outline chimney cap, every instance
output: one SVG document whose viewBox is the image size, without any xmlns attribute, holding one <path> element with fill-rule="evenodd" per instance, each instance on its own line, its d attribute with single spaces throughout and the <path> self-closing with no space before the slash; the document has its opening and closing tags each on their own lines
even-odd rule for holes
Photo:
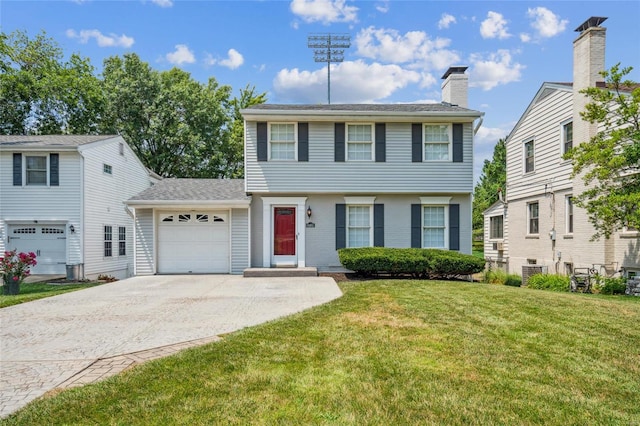
<svg viewBox="0 0 640 426">
<path fill-rule="evenodd" d="M 449 68 L 441 78 L 445 79 L 451 74 L 464 74 L 464 72 L 469 68 L 466 66 L 451 66 L 453 67 L 449 67 Z"/>
<path fill-rule="evenodd" d="M 588 19 L 577 28 L 574 30 L 577 32 L 582 32 L 592 27 L 597 27 L 609 18 L 605 17 L 591 17 Z"/>
</svg>

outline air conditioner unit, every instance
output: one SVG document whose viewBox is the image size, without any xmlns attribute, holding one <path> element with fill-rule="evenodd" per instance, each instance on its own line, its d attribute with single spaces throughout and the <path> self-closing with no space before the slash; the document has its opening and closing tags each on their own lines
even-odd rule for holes
<svg viewBox="0 0 640 426">
<path fill-rule="evenodd" d="M 504 244 L 503 242 L 500 242 L 496 243 L 496 249 L 499 251 L 503 251 L 504 249 Z"/>
</svg>

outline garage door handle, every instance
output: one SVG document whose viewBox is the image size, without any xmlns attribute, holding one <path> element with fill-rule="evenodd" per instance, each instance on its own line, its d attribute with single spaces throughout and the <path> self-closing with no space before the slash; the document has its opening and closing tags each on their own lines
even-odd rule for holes
<svg viewBox="0 0 640 426">
<path fill-rule="evenodd" d="M 36 255 L 39 256 L 40 256 L 40 250 L 36 250 Z"/>
</svg>

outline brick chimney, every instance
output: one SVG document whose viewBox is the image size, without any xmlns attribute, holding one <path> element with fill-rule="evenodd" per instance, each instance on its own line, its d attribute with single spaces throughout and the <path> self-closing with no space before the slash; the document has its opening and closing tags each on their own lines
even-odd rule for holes
<svg viewBox="0 0 640 426">
<path fill-rule="evenodd" d="M 442 92 L 442 101 L 453 105 L 457 105 L 464 108 L 468 108 L 468 77 L 465 73 L 468 67 L 464 66 L 453 66 L 448 69 L 442 77 L 444 81 L 441 86 Z"/>
</svg>

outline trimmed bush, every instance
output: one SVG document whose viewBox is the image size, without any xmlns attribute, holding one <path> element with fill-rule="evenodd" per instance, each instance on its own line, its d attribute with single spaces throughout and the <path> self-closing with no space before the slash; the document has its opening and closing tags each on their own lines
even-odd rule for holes
<svg viewBox="0 0 640 426">
<path fill-rule="evenodd" d="M 618 278 L 600 277 L 597 285 L 600 293 L 606 295 L 625 294 L 626 288 L 626 280 L 623 278 Z"/>
<path fill-rule="evenodd" d="M 521 287 L 522 283 L 522 279 L 520 276 L 513 274 L 508 274 L 506 278 L 504 284 L 504 285 L 517 287 Z"/>
<path fill-rule="evenodd" d="M 529 278 L 527 286 L 531 288 L 555 291 L 569 291 L 570 287 L 570 279 L 568 276 L 549 274 L 535 274 Z"/>
<path fill-rule="evenodd" d="M 404 275 L 408 274 L 416 278 L 454 278 L 481 272 L 484 268 L 484 260 L 470 255 L 461 254 L 457 252 L 444 250 L 432 249 L 367 247 L 363 248 L 345 248 L 338 251 L 340 261 L 343 266 L 359 274 L 367 276 L 379 274 Z"/>
</svg>

